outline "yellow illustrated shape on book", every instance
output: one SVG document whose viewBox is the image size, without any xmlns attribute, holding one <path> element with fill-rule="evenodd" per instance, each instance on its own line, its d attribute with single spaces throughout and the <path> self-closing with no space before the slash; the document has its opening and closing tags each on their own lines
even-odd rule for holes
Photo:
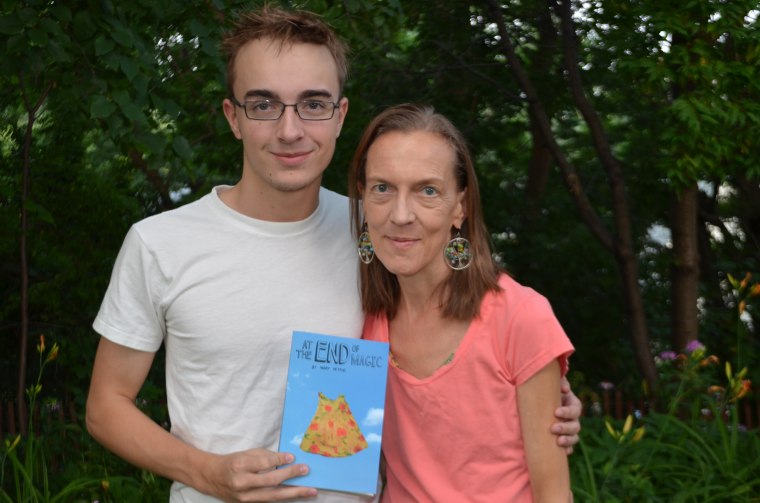
<svg viewBox="0 0 760 503">
<path fill-rule="evenodd" d="M 346 401 L 345 396 L 341 394 L 334 400 L 327 398 L 323 393 L 319 392 L 319 401 L 314 415 L 300 445 L 300 449 L 306 452 L 321 455 L 327 457 L 346 457 L 357 453 L 368 447 L 368 443 L 362 433 Z"/>
</svg>

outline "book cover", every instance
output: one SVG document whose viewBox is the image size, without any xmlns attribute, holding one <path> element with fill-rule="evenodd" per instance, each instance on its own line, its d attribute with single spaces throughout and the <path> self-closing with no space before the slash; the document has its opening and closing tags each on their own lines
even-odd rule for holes
<svg viewBox="0 0 760 503">
<path fill-rule="evenodd" d="M 377 491 L 386 388 L 389 347 L 387 343 L 297 331 L 293 333 L 279 450 L 294 454 L 296 463 L 306 463 L 311 470 L 306 476 L 289 479 L 285 484 L 352 493 L 372 495 Z"/>
</svg>

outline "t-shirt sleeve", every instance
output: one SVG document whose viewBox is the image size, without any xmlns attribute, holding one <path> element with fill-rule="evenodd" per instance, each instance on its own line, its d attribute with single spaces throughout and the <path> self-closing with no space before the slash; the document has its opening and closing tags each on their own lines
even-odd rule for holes
<svg viewBox="0 0 760 503">
<path fill-rule="evenodd" d="M 379 314 L 366 315 L 363 327 L 362 336 L 363 339 L 383 342 L 388 342 L 388 336 L 387 331 L 384 330 L 383 316 Z"/>
<path fill-rule="evenodd" d="M 512 382 L 517 386 L 522 384 L 548 364 L 555 358 L 559 360 L 562 375 L 566 375 L 568 368 L 568 359 L 574 350 L 573 346 L 555 316 L 547 299 L 537 293 L 523 300 L 516 308 L 507 328 L 507 337 L 505 349 L 506 368 L 510 371 Z"/>
<path fill-rule="evenodd" d="M 104 337 L 114 342 L 137 350 L 154 352 L 158 350 L 162 342 L 165 331 L 164 319 L 161 313 L 160 296 L 166 282 L 154 255 L 146 246 L 134 225 L 127 234 L 116 260 L 108 287 L 99 311 L 93 323 L 94 330 Z"/>
</svg>

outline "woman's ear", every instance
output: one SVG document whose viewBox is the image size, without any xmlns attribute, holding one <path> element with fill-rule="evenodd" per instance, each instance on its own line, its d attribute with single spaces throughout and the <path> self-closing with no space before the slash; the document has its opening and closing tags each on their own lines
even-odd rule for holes
<svg viewBox="0 0 760 503">
<path fill-rule="evenodd" d="M 457 206 L 454 213 L 454 226 L 458 229 L 460 229 L 467 216 L 466 213 L 466 199 L 467 187 L 457 194 Z"/>
</svg>

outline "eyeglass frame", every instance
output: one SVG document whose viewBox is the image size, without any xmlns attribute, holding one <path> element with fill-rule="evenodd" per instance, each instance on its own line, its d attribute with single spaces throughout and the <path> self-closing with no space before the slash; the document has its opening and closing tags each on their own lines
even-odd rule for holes
<svg viewBox="0 0 760 503">
<path fill-rule="evenodd" d="M 317 121 L 324 121 L 332 119 L 335 114 L 335 110 L 340 107 L 339 103 L 333 102 L 328 100 L 306 99 L 301 100 L 293 104 L 287 104 L 281 101 L 268 99 L 250 100 L 246 100 L 242 103 L 233 96 L 229 96 L 229 98 L 232 103 L 238 107 L 242 108 L 246 117 L 248 120 L 267 121 L 276 121 L 281 119 L 284 114 L 287 107 L 293 107 L 296 114 L 301 120 L 312 122 Z M 275 118 L 261 119 L 263 118 L 253 118 L 248 115 L 248 111 L 245 103 L 250 102 L 267 102 L 273 104 L 282 104 L 282 109 L 279 116 Z M 331 115 L 328 117 L 319 119 L 307 118 L 302 117 L 298 109 L 298 105 L 306 102 L 318 102 L 326 104 L 332 104 L 333 106 Z"/>
</svg>

